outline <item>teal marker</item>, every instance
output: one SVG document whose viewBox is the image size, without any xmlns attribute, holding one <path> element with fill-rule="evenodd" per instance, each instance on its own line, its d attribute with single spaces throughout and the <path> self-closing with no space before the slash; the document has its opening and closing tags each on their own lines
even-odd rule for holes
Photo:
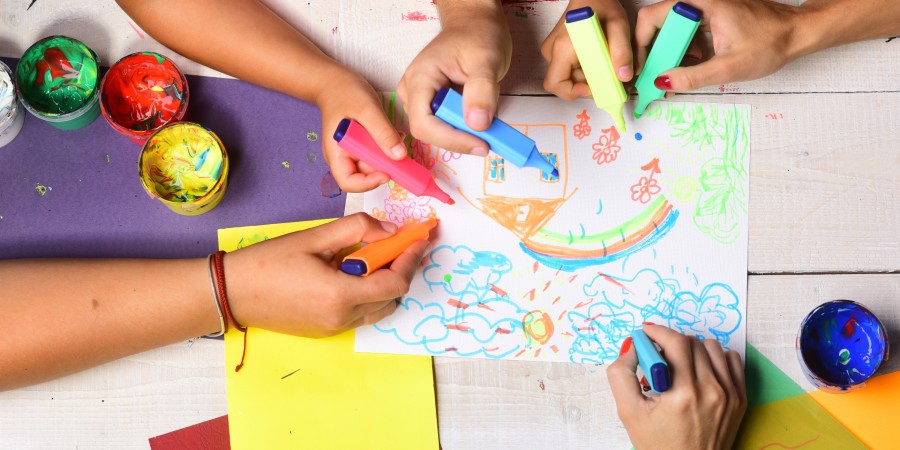
<svg viewBox="0 0 900 450">
<path fill-rule="evenodd" d="M 669 13 L 655 40 L 646 62 L 635 84 L 638 94 L 638 99 L 635 109 L 635 117 L 639 118 L 651 102 L 663 98 L 666 93 L 654 86 L 654 80 L 664 72 L 679 66 L 700 24 L 702 15 L 701 11 L 683 2 L 677 2 Z"/>
<path fill-rule="evenodd" d="M 656 393 L 661 393 L 669 389 L 671 382 L 667 363 L 661 356 L 655 345 L 642 329 L 635 329 L 632 334 L 632 341 L 637 355 L 640 368 L 651 387 Z"/>
</svg>

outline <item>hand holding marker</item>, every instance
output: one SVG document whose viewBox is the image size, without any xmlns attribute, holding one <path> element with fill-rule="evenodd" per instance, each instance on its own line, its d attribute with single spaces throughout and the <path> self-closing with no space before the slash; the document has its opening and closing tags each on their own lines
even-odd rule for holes
<svg viewBox="0 0 900 450">
<path fill-rule="evenodd" d="M 635 329 L 632 334 L 632 340 L 638 359 L 639 366 L 645 377 L 649 382 L 654 392 L 661 393 L 669 389 L 671 382 L 667 363 L 662 357 L 654 344 L 642 329 Z"/>
<path fill-rule="evenodd" d="M 373 242 L 345 257 L 341 265 L 341 270 L 348 274 L 358 276 L 366 276 L 394 260 L 416 241 L 428 239 L 430 231 L 438 225 L 438 219 L 430 219 L 420 223 L 407 225 L 400 228 L 397 233 L 390 237 L 379 241 Z"/>
<path fill-rule="evenodd" d="M 651 102 L 664 97 L 666 93 L 655 86 L 654 81 L 661 73 L 679 66 L 700 24 L 702 16 L 701 11 L 683 2 L 677 2 L 668 15 L 654 42 L 647 59 L 635 84 L 638 94 L 638 99 L 635 109 L 635 118 L 639 118 Z"/>
<path fill-rule="evenodd" d="M 616 75 L 612 62 L 608 44 L 597 17 L 593 10 L 589 6 L 568 11 L 565 16 L 565 25 L 593 98 L 597 107 L 604 110 L 612 117 L 620 131 L 624 132 L 626 128 L 622 108 L 628 97 L 621 82 Z"/>
<path fill-rule="evenodd" d="M 455 203 L 449 195 L 438 187 L 431 173 L 419 163 L 407 157 L 400 160 L 394 160 L 385 155 L 372 137 L 364 127 L 354 120 L 345 118 L 339 124 L 334 134 L 334 139 L 342 149 L 381 172 L 387 174 L 390 178 L 416 196 L 430 196 L 450 205 Z"/>
<path fill-rule="evenodd" d="M 498 118 L 494 118 L 487 130 L 483 131 L 476 131 L 466 125 L 463 114 L 462 96 L 454 90 L 444 87 L 439 90 L 431 104 L 431 109 L 435 116 L 457 129 L 473 135 L 487 142 L 493 152 L 510 162 L 518 167 L 533 167 L 558 178 L 558 171 L 538 150 L 534 141 Z"/>
</svg>

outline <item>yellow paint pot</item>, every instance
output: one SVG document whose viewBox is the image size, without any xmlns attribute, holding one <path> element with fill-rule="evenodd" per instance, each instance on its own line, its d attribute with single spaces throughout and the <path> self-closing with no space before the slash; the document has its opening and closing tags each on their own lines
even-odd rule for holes
<svg viewBox="0 0 900 450">
<path fill-rule="evenodd" d="M 226 189 L 229 164 L 227 152 L 216 134 L 193 122 L 174 122 L 161 128 L 147 140 L 142 149 L 139 160 L 139 175 L 143 186 L 151 197 L 159 200 L 174 212 L 184 215 L 200 215 L 213 209 L 221 200 Z"/>
</svg>

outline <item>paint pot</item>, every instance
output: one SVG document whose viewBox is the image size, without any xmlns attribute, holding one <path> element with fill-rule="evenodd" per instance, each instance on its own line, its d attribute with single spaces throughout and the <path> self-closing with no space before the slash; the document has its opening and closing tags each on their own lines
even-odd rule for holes
<svg viewBox="0 0 900 450">
<path fill-rule="evenodd" d="M 188 105 L 188 83 L 183 73 L 168 57 L 152 52 L 132 53 L 122 58 L 114 64 L 104 76 L 100 86 L 101 110 L 104 117 L 113 129 L 142 146 L 152 134 L 168 123 L 180 121 L 184 118 Z"/>
<path fill-rule="evenodd" d="M 200 215 L 213 209 L 221 200 L 226 190 L 229 161 L 224 145 L 214 133 L 195 123 L 187 122 L 175 122 L 164 126 L 148 139 L 142 149 L 139 160 L 139 176 L 145 189 L 151 197 L 159 200 L 173 211 L 183 215 Z"/>
<path fill-rule="evenodd" d="M 804 373 L 809 380 L 820 389 L 831 392 L 847 392 L 864 387 L 865 381 L 872 377 L 889 355 L 889 341 L 885 327 L 875 315 L 861 304 L 848 300 L 836 300 L 819 305 L 802 321 L 796 343 L 799 361 Z"/>
<path fill-rule="evenodd" d="M 0 60 L 0 148 L 11 142 L 19 133 L 24 123 L 25 115 L 23 108 L 19 105 L 18 96 L 15 87 L 13 74 L 9 67 Z"/>
<path fill-rule="evenodd" d="M 81 128 L 93 122 L 100 113 L 99 101 L 98 74 L 99 61 L 94 51 L 78 40 L 63 36 L 50 36 L 37 42 L 26 50 L 17 66 L 17 91 L 22 103 L 31 114 L 59 129 L 70 130 Z"/>
</svg>

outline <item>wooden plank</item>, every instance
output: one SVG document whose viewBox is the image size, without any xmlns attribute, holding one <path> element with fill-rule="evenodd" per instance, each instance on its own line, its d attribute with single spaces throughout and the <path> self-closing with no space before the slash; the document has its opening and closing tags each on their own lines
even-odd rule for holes
<svg viewBox="0 0 900 450">
<path fill-rule="evenodd" d="M 221 341 L 200 340 L 189 347 L 183 343 L 136 355 L 52 382 L 0 394 L 0 448 L 71 448 L 74 443 L 81 448 L 148 448 L 147 438 L 225 414 L 226 404 Z M 548 448 L 573 449 L 628 448 L 627 435 L 619 422 L 603 367 L 577 364 L 435 358 L 441 444 L 447 449 Z M 872 275 L 766 275 L 749 277 L 748 340 L 804 388 L 813 389 L 800 373 L 794 348 L 794 336 L 801 320 L 814 306 L 831 299 L 850 298 L 864 303 L 885 321 L 892 335 L 894 348 L 900 348 L 900 274 Z M 886 370 L 900 370 L 900 359 L 894 358 Z"/>
<path fill-rule="evenodd" d="M 441 29 L 435 6 L 427 0 L 393 0 L 389 2 L 357 2 L 266 0 L 266 4 L 303 32 L 326 52 L 364 75 L 378 90 L 394 90 L 409 63 Z M 18 57 L 34 41 L 49 34 L 65 34 L 81 39 L 98 52 L 103 64 L 107 65 L 127 54 L 137 51 L 157 51 L 172 57 L 186 73 L 213 76 L 223 75 L 175 54 L 147 35 L 129 19 L 113 0 L 74 2 L 63 0 L 28 0 L 10 0 L 0 3 L 0 56 Z M 778 73 L 757 81 L 736 83 L 704 89 L 703 93 L 763 93 L 900 91 L 897 75 L 900 71 L 900 39 L 892 42 L 870 41 L 829 50 L 797 60 Z M 514 42 L 513 66 L 502 84 L 502 92 L 514 94 L 543 94 L 542 81 L 547 66 L 539 52 L 540 45 L 565 10 L 566 2 L 540 0 L 507 4 L 506 10 Z M 624 2 L 633 22 L 639 7 L 654 2 L 647 0 Z"/>
</svg>

